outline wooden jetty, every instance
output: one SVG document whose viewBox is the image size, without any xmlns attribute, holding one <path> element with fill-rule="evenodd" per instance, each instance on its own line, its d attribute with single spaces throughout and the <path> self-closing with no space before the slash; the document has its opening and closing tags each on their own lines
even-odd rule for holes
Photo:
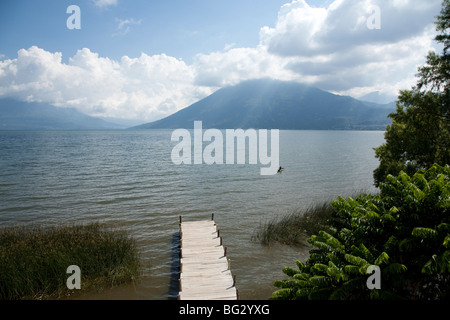
<svg viewBox="0 0 450 320">
<path fill-rule="evenodd" d="M 226 256 L 226 248 L 223 247 L 218 227 L 214 221 L 214 214 L 211 220 L 205 221 L 196 221 L 184 222 L 180 216 L 180 278 L 179 283 L 180 289 L 178 297 L 179 300 L 238 300 L 238 292 L 235 286 L 235 279 L 231 274 L 229 261 Z"/>
</svg>

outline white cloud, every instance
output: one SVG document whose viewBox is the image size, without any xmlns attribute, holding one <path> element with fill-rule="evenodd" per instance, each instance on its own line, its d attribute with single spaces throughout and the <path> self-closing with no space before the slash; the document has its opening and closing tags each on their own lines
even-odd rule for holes
<svg viewBox="0 0 450 320">
<path fill-rule="evenodd" d="M 270 52 L 284 56 L 295 55 L 307 51 L 315 52 L 318 50 L 317 35 L 321 30 L 327 15 L 327 10 L 323 8 L 311 8 L 305 1 L 301 0 L 283 5 L 278 14 L 278 20 L 275 28 L 263 27 L 260 32 L 260 36 L 262 44 L 266 45 Z"/>
<path fill-rule="evenodd" d="M 287 80 L 291 79 L 308 83 L 337 93 L 361 95 L 375 90 L 395 97 L 400 89 L 410 88 L 416 81 L 417 67 L 423 64 L 428 51 L 433 49 L 435 32 L 433 22 L 440 9 L 441 0 L 424 1 L 420 0 L 397 0 L 393 1 L 369 0 L 356 1 L 352 0 L 335 0 L 326 8 L 311 7 L 305 0 L 294 0 L 282 6 L 278 14 L 278 19 L 274 27 L 262 27 L 260 31 L 260 45 L 256 48 L 236 48 L 206 55 L 201 54 L 196 57 L 194 64 L 197 74 L 197 82 L 203 85 L 223 85 L 251 78 L 267 76 Z M 367 25 L 367 21 L 379 8 L 381 29 L 370 29 Z"/>
<path fill-rule="evenodd" d="M 405 39 L 421 35 L 425 27 L 434 21 L 434 16 L 439 12 L 441 1 L 437 0 L 424 1 L 420 0 L 387 1 L 367 0 L 358 1 L 350 0 L 336 0 L 327 8 L 312 8 L 303 0 L 295 0 L 281 8 L 276 26 L 272 28 L 267 27 L 261 28 L 261 40 L 263 44 L 267 45 L 269 52 L 282 56 L 311 56 L 319 54 L 327 54 L 345 51 L 350 47 L 379 44 L 392 43 Z M 372 30 L 367 27 L 367 22 L 374 12 L 373 8 L 379 8 L 381 30 Z"/>
<path fill-rule="evenodd" d="M 221 87 L 236 84 L 245 80 L 260 78 L 272 78 L 282 80 L 293 80 L 295 74 L 285 68 L 290 59 L 281 58 L 267 53 L 266 49 L 262 45 L 255 48 L 234 48 L 224 51 L 215 52 L 208 54 L 199 54 L 195 56 L 193 66 L 196 71 L 196 84 L 204 86 Z"/>
<path fill-rule="evenodd" d="M 425 1 L 419 0 L 394 0 L 390 1 L 374 0 L 335 0 L 326 8 L 313 8 L 303 0 L 294 0 L 280 8 L 277 22 L 274 26 L 260 28 L 260 44 L 253 48 L 238 48 L 233 44 L 225 44 L 223 50 L 206 54 L 198 53 L 190 66 L 183 61 L 163 54 L 150 56 L 144 53 L 135 58 L 124 56 L 118 61 L 100 56 L 86 48 L 80 50 L 66 63 L 62 63 L 62 53 L 49 52 L 37 47 L 19 50 L 17 58 L 0 60 L 0 96 L 10 96 L 22 100 L 47 102 L 61 107 L 72 106 L 90 115 L 136 119 L 149 121 L 164 117 L 208 95 L 218 88 L 245 80 L 259 78 L 271 78 L 309 83 L 325 90 L 358 97 L 374 91 L 395 97 L 400 89 L 407 89 L 416 83 L 415 75 L 418 67 L 424 63 L 426 54 L 435 45 L 432 40 L 435 34 L 433 22 L 440 9 L 440 0 Z M 366 22 L 376 4 L 381 8 L 381 30 L 368 29 Z M 140 23 L 132 19 L 118 20 L 118 31 L 125 33 L 130 25 Z M 99 5 L 113 4 L 117 1 L 98 1 Z"/>
<path fill-rule="evenodd" d="M 92 0 L 93 4 L 99 7 L 107 7 L 113 5 L 117 5 L 118 1 L 119 0 Z"/>
<path fill-rule="evenodd" d="M 136 20 L 132 18 L 130 19 L 124 19 L 116 18 L 116 22 L 118 23 L 116 31 L 113 35 L 113 36 L 124 35 L 126 34 L 130 31 L 131 27 L 129 26 L 134 25 L 140 25 L 142 21 L 143 20 Z"/>
<path fill-rule="evenodd" d="M 0 61 L 0 96 L 10 96 L 20 100 L 46 102 L 63 107 L 74 107 L 83 112 L 90 115 L 133 119 L 152 120 L 163 117 L 184 107 L 211 93 L 212 89 L 194 85 L 194 70 L 182 61 L 165 55 L 159 55 L 149 56 L 143 53 L 139 58 L 122 57 L 120 61 L 104 58 L 86 48 L 78 51 L 66 64 L 62 62 L 62 54 L 49 52 L 34 46 L 27 50 L 23 49 L 19 50 L 17 58 Z"/>
</svg>

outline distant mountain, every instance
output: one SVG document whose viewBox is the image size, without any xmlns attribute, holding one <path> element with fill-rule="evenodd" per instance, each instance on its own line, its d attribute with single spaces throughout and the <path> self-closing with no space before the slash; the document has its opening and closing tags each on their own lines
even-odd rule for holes
<svg viewBox="0 0 450 320">
<path fill-rule="evenodd" d="M 287 82 L 272 80 L 250 80 L 231 87 L 220 89 L 211 95 L 172 115 L 160 120 L 135 127 L 131 129 L 193 128 L 194 121 L 199 120 L 203 122 L 203 128 L 217 128 L 221 129 L 230 128 L 253 128 L 307 130 L 379 129 L 384 130 L 389 121 L 387 115 L 395 110 L 394 104 L 385 105 L 357 100 L 351 97 L 337 95 L 312 87 L 294 82 Z"/>
<path fill-rule="evenodd" d="M 375 91 L 358 98 L 358 100 L 364 101 L 373 102 L 381 104 L 394 103 L 397 99 L 397 97 L 384 94 L 380 93 L 379 91 Z"/>
<path fill-rule="evenodd" d="M 85 115 L 71 108 L 58 108 L 45 103 L 23 102 L 8 98 L 0 99 L 0 130 L 94 130 L 117 129 L 123 128 L 123 126 L 108 122 L 101 119 Z"/>
</svg>

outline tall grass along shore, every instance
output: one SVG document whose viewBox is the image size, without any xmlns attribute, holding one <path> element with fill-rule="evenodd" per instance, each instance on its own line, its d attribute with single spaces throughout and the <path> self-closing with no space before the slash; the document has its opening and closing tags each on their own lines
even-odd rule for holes
<svg viewBox="0 0 450 320">
<path fill-rule="evenodd" d="M 327 220 L 331 217 L 332 209 L 330 202 L 325 202 L 311 206 L 307 210 L 299 209 L 289 214 L 287 214 L 281 217 L 276 217 L 271 220 L 261 224 L 253 235 L 253 240 L 259 242 L 264 245 L 269 245 L 275 242 L 292 246 L 300 246 L 307 245 L 306 241 L 307 237 L 321 230 L 325 230 L 328 228 L 327 224 Z"/>
<path fill-rule="evenodd" d="M 63 299 L 75 293 L 114 286 L 127 282 L 135 281 L 139 278 L 141 265 L 138 249 L 134 239 L 125 232 L 103 227 L 97 223 L 92 224 L 54 227 L 9 227 L 0 229 L 0 299 L 4 300 L 35 299 Z M 72 265 L 77 265 L 81 271 L 81 290 L 71 290 L 67 288 L 66 281 L 72 275 L 67 273 L 67 268 Z"/>
<path fill-rule="evenodd" d="M 328 231 L 330 227 L 330 221 L 333 211 L 332 203 L 335 199 L 331 199 L 316 203 L 306 208 L 297 209 L 292 212 L 279 217 L 276 217 L 259 225 L 252 237 L 253 241 L 257 241 L 264 245 L 269 245 L 276 242 L 286 245 L 293 246 L 306 246 L 310 245 L 306 241 L 311 235 L 316 234 L 321 230 Z M 366 195 L 370 193 L 364 189 L 358 192 L 349 193 L 346 197 L 356 197 L 360 194 Z"/>
</svg>

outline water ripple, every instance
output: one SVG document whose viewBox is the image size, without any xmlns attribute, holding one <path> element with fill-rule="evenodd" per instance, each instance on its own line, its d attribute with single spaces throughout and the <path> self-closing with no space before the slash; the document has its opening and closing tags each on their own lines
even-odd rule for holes
<svg viewBox="0 0 450 320">
<path fill-rule="evenodd" d="M 176 166 L 169 160 L 173 144 L 170 140 L 170 131 L 61 132 L 0 132 L 0 226 L 35 223 L 52 225 L 57 224 L 98 222 L 128 230 L 137 240 L 145 266 L 142 281 L 138 286 L 124 286 L 99 294 L 88 295 L 87 298 L 164 299 L 173 297 L 176 241 L 179 215 L 187 219 L 207 219 L 214 213 L 226 246 L 233 274 L 237 275 L 239 291 L 242 299 L 264 299 L 271 295 L 273 281 L 284 276 L 281 271 L 285 265 L 293 265 L 296 259 L 305 259 L 308 252 L 282 246 L 264 247 L 251 241 L 251 235 L 261 222 L 322 199 L 362 190 L 373 191 L 372 172 L 378 164 L 371 149 L 383 143 L 383 132 L 321 131 L 280 131 L 280 164 L 286 168 L 285 173 L 272 176 L 259 176 L 260 165 L 206 165 Z"/>
</svg>

